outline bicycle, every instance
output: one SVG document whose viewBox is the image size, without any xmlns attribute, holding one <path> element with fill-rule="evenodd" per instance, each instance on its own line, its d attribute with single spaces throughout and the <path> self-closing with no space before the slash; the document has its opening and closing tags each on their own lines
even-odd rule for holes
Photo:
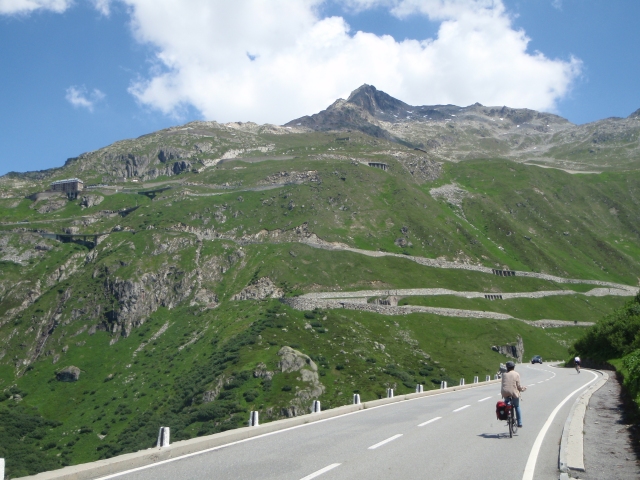
<svg viewBox="0 0 640 480">
<path fill-rule="evenodd" d="M 516 434 L 518 430 L 518 426 L 515 412 L 515 408 L 512 404 L 512 397 L 507 397 L 504 402 L 512 408 L 508 408 L 507 422 L 509 433 L 511 439 L 515 433 Z"/>
<path fill-rule="evenodd" d="M 575 368 L 578 374 L 580 373 L 580 363 L 575 363 Z"/>
</svg>

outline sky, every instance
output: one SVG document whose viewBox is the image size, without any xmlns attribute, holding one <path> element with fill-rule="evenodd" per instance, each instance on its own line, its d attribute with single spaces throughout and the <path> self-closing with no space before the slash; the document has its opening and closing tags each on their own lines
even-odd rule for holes
<svg viewBox="0 0 640 480">
<path fill-rule="evenodd" d="M 65 160 L 127 138 L 195 120 L 246 121 L 281 124 L 298 117 L 320 111 L 366 82 L 412 105 L 454 104 L 464 106 L 479 102 L 485 105 L 524 107 L 558 114 L 579 125 L 611 116 L 625 117 L 640 107 L 640 29 L 640 1 L 627 0 L 0 0 L 0 174 L 46 169 L 63 165 Z"/>
</svg>

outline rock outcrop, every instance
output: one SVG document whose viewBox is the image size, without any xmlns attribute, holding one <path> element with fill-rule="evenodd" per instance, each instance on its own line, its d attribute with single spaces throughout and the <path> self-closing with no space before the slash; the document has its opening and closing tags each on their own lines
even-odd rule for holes
<svg viewBox="0 0 640 480">
<path fill-rule="evenodd" d="M 80 205 L 83 208 L 89 208 L 101 204 L 104 199 L 104 197 L 100 195 L 90 194 L 83 196 Z"/>
<path fill-rule="evenodd" d="M 309 385 L 307 387 L 299 389 L 296 393 L 296 398 L 292 400 L 291 405 L 303 411 L 310 411 L 311 407 L 311 400 L 316 399 L 324 392 L 325 388 L 320 382 L 317 370 L 317 366 L 310 357 L 288 346 L 283 346 L 278 353 L 281 358 L 278 365 L 282 373 L 295 372 L 300 372 L 300 379 Z"/>
<path fill-rule="evenodd" d="M 232 297 L 232 300 L 261 300 L 269 298 L 281 298 L 284 296 L 284 292 L 281 288 L 277 287 L 269 277 L 262 277 L 254 283 L 247 286 L 240 292 Z"/>
<path fill-rule="evenodd" d="M 81 371 L 78 367 L 70 366 L 63 369 L 56 373 L 56 380 L 64 382 L 74 382 L 78 381 L 80 376 Z"/>
<path fill-rule="evenodd" d="M 492 346 L 491 349 L 495 351 L 508 357 L 515 358 L 518 362 L 522 362 L 524 351 L 524 346 L 522 338 L 519 335 L 515 344 L 510 344 L 499 346 Z"/>
</svg>

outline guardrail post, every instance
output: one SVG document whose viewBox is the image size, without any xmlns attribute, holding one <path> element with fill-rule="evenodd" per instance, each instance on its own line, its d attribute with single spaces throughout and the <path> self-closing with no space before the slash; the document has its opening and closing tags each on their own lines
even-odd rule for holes
<svg viewBox="0 0 640 480">
<path fill-rule="evenodd" d="M 491 376 L 490 375 L 486 375 L 486 380 L 484 381 L 488 381 L 487 382 L 491 380 Z"/>
<path fill-rule="evenodd" d="M 157 448 L 162 448 L 170 446 L 170 428 L 168 427 L 160 427 L 157 443 Z"/>
<path fill-rule="evenodd" d="M 417 386 L 416 384 L 416 393 L 422 393 L 424 391 L 423 386 L 422 384 L 418 384 Z"/>
<path fill-rule="evenodd" d="M 494 380 L 500 379 L 499 378 L 499 377 L 497 373 L 494 375 Z"/>
<path fill-rule="evenodd" d="M 479 378 L 478 376 L 474 376 L 474 382 L 473 380 L 474 385 L 475 383 L 479 383 Z"/>
<path fill-rule="evenodd" d="M 442 382 L 441 380 L 441 387 L 439 388 L 443 389 L 446 389 L 447 387 L 447 382 L 443 380 Z"/>
<path fill-rule="evenodd" d="M 465 385 L 465 380 L 466 379 L 462 378 L 461 377 L 459 385 L 461 386 Z"/>
<path fill-rule="evenodd" d="M 4 480 L 5 476 L 4 477 L 5 469 L 5 460 L 4 458 L 0 458 L 0 480 Z"/>
<path fill-rule="evenodd" d="M 255 427 L 259 426 L 259 415 L 258 411 L 252 411 L 250 412 L 249 425 L 251 427 Z"/>
<path fill-rule="evenodd" d="M 357 405 L 361 403 L 360 400 L 360 395 L 358 394 L 354 394 L 353 397 L 353 404 Z"/>
<path fill-rule="evenodd" d="M 319 400 L 314 400 L 312 408 L 313 413 L 320 413 L 321 411 L 321 405 Z"/>
<path fill-rule="evenodd" d="M 394 396 L 394 390 L 390 388 L 388 388 L 387 391 L 387 398 L 393 398 Z"/>
</svg>

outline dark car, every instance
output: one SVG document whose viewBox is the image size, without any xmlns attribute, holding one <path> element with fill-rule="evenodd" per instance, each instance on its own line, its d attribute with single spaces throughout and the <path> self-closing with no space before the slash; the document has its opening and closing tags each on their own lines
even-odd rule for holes
<svg viewBox="0 0 640 480">
<path fill-rule="evenodd" d="M 537 363 L 542 364 L 543 362 L 541 356 L 537 355 L 531 359 L 531 363 L 533 364 Z"/>
</svg>

